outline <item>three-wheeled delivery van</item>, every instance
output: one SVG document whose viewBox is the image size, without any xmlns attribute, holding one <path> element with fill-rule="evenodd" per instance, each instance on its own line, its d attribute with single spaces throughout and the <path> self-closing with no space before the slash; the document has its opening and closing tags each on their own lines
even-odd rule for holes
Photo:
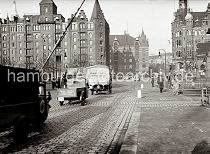
<svg viewBox="0 0 210 154">
<path fill-rule="evenodd" d="M 4 131 L 7 128 L 14 126 L 13 132 L 15 141 L 20 142 L 24 141 L 27 137 L 30 124 L 40 124 L 44 122 L 47 118 L 49 110 L 50 105 L 49 104 L 51 97 L 50 93 L 46 94 L 46 84 L 39 79 L 41 79 L 39 71 L 31 69 L 27 69 L 17 68 L 5 66 L 0 65 L 0 85 L 1 89 L 0 98 L 0 131 Z"/>
<path fill-rule="evenodd" d="M 81 70 L 77 68 L 68 68 L 65 76 L 66 80 L 66 82 L 63 87 L 57 90 L 58 94 L 58 96 L 57 98 L 61 106 L 63 105 L 65 100 L 67 100 L 69 104 L 70 103 L 75 100 L 79 100 L 81 104 L 81 105 L 85 105 L 85 99 L 88 98 L 88 88 L 87 86 L 85 77 L 83 73 L 79 71 Z"/>
</svg>

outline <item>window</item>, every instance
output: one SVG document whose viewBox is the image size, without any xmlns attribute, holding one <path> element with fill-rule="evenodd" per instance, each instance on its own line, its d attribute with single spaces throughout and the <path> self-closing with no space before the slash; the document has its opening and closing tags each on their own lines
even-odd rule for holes
<svg viewBox="0 0 210 154">
<path fill-rule="evenodd" d="M 133 68 L 132 65 L 129 65 L 129 69 L 132 69 Z"/>
<path fill-rule="evenodd" d="M 126 59 L 124 59 L 124 63 L 126 63 Z"/>
<path fill-rule="evenodd" d="M 60 24 L 56 24 L 56 29 L 60 29 L 61 27 L 61 25 Z"/>
<path fill-rule="evenodd" d="M 37 42 L 35 42 L 35 46 L 38 47 L 39 45 L 39 43 Z"/>
<path fill-rule="evenodd" d="M 89 38 L 92 38 L 93 36 L 94 35 L 90 32 L 89 34 Z"/>
<path fill-rule="evenodd" d="M 84 47 L 86 42 L 87 41 L 82 40 L 80 41 L 81 47 Z"/>
<path fill-rule="evenodd" d="M 84 33 L 80 33 L 80 38 L 83 39 L 85 38 L 86 34 Z"/>
<path fill-rule="evenodd" d="M 12 40 L 15 40 L 15 36 L 13 34 L 12 36 Z"/>
<path fill-rule="evenodd" d="M 22 38 L 22 36 L 20 35 L 18 35 L 18 39 L 21 40 Z"/>
<path fill-rule="evenodd" d="M 22 43 L 19 43 L 19 47 L 22 47 Z"/>
<path fill-rule="evenodd" d="M 47 13 L 48 12 L 48 8 L 45 8 L 45 12 Z"/>
<path fill-rule="evenodd" d="M 51 46 L 48 46 L 48 49 L 51 50 Z"/>
<path fill-rule="evenodd" d="M 77 48 L 76 44 L 74 44 L 73 47 L 74 50 L 78 49 Z"/>
<path fill-rule="evenodd" d="M 91 39 L 89 42 L 90 45 L 93 45 L 93 41 Z"/>
<path fill-rule="evenodd" d="M 3 31 L 7 31 L 7 27 L 3 27 Z"/>
<path fill-rule="evenodd" d="M 37 48 L 36 51 L 37 55 L 39 52 L 39 50 Z"/>
<path fill-rule="evenodd" d="M 103 41 L 100 41 L 100 45 L 103 45 Z"/>
<path fill-rule="evenodd" d="M 4 34 L 3 39 L 4 40 L 8 39 L 7 38 Z"/>
<path fill-rule="evenodd" d="M 85 29 L 85 23 L 80 23 L 80 29 Z"/>
<path fill-rule="evenodd" d="M 65 40 L 64 45 L 67 46 L 67 42 Z"/>
<path fill-rule="evenodd" d="M 22 49 L 20 49 L 19 52 L 19 54 L 22 54 Z"/>
<path fill-rule="evenodd" d="M 77 25 L 78 24 L 74 23 L 72 25 L 72 30 L 76 30 L 77 29 Z"/>
<path fill-rule="evenodd" d="M 6 55 L 7 53 L 7 51 L 5 50 L 3 50 L 3 54 Z"/>
<path fill-rule="evenodd" d="M 92 48 L 89 48 L 89 52 L 92 52 Z"/>
<path fill-rule="evenodd" d="M 45 19 L 46 23 L 48 20 L 47 16 Z"/>
<path fill-rule="evenodd" d="M 7 46 L 7 44 L 5 43 L 3 43 L 3 48 L 6 48 Z"/>
<path fill-rule="evenodd" d="M 44 44 L 43 49 L 46 50 L 46 45 L 45 46 Z"/>
<path fill-rule="evenodd" d="M 73 35 L 73 42 L 76 42 L 77 41 L 77 37 L 76 39 L 77 34 L 75 32 Z"/>
<path fill-rule="evenodd" d="M 88 29 L 93 29 L 93 23 L 89 23 L 88 25 Z"/>
<path fill-rule="evenodd" d="M 35 37 L 35 39 L 38 39 L 38 34 L 36 34 Z"/>
<path fill-rule="evenodd" d="M 132 62 L 132 59 L 129 59 L 129 62 Z"/>
<path fill-rule="evenodd" d="M 14 41 L 13 43 L 12 41 L 12 47 L 16 46 L 15 45 Z"/>
</svg>

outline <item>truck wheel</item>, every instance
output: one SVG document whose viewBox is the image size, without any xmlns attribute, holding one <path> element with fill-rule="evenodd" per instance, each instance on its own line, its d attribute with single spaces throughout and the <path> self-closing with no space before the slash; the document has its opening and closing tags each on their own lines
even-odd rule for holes
<svg viewBox="0 0 210 154">
<path fill-rule="evenodd" d="M 40 105 L 40 109 L 39 113 L 40 111 L 39 115 L 40 113 L 39 122 L 37 123 L 41 124 L 45 122 L 44 121 L 47 119 L 49 111 L 49 107 L 48 103 L 43 100 L 41 100 Z"/>
<path fill-rule="evenodd" d="M 64 102 L 65 101 L 61 101 L 59 102 L 61 107 L 62 105 L 63 107 Z"/>
<path fill-rule="evenodd" d="M 83 90 L 80 95 L 79 101 L 80 100 L 81 101 L 81 105 L 84 106 L 85 104 L 85 100 L 86 98 Z"/>
<path fill-rule="evenodd" d="M 14 127 L 14 132 L 13 130 L 14 136 L 14 140 L 18 143 L 24 143 L 26 141 L 29 131 L 29 126 L 27 118 L 24 116 L 20 116 L 16 121 Z"/>
<path fill-rule="evenodd" d="M 91 95 L 95 94 L 94 93 L 94 90 L 91 90 Z"/>
<path fill-rule="evenodd" d="M 109 93 L 111 94 L 112 93 L 112 89 L 109 89 Z"/>
</svg>

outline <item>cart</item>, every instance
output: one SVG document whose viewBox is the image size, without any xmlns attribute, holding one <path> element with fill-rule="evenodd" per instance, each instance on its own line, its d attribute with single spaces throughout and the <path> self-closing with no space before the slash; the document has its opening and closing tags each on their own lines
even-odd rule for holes
<svg viewBox="0 0 210 154">
<path fill-rule="evenodd" d="M 210 107 L 209 99 L 210 95 L 208 95 L 208 88 L 206 87 L 207 88 L 203 88 L 201 92 L 202 92 L 201 95 L 202 93 L 201 98 L 201 102 L 202 106 L 209 107 Z"/>
</svg>

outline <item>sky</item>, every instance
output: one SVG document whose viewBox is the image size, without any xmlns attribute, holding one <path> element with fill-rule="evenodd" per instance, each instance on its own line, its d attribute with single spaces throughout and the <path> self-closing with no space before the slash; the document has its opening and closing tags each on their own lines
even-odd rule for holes
<svg viewBox="0 0 210 154">
<path fill-rule="evenodd" d="M 106 19 L 110 26 L 110 35 L 122 35 L 126 30 L 132 37 L 136 37 L 140 35 L 143 29 L 148 38 L 150 47 L 149 48 L 150 55 L 158 54 L 158 49 L 164 49 L 168 52 L 172 52 L 171 45 L 171 23 L 173 20 L 173 14 L 178 8 L 178 0 L 99 0 L 102 9 Z M 61 13 L 66 19 L 70 17 L 77 9 L 82 1 L 83 0 L 54 0 L 54 1 L 58 8 L 58 13 Z M 29 14 L 39 14 L 39 2 L 42 0 L 16 0 L 17 10 L 20 16 L 23 16 L 24 13 Z M 2 18 L 6 18 L 7 12 L 10 17 L 14 9 L 13 0 L 0 0 L 0 10 Z M 206 11 L 207 5 L 210 0 L 189 0 L 189 4 L 190 8 L 194 11 Z M 86 0 L 86 1 L 82 8 L 85 12 L 88 18 L 90 19 L 93 8 L 94 2 L 96 0 Z"/>
</svg>

